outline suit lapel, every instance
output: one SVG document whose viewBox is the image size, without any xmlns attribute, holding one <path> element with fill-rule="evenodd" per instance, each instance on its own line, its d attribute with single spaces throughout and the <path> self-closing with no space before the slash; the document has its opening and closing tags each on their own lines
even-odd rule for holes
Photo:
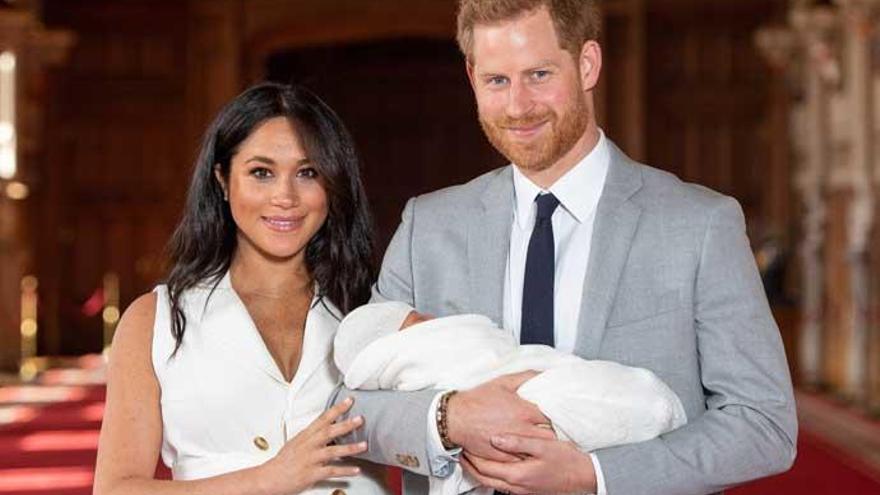
<svg viewBox="0 0 880 495">
<path fill-rule="evenodd" d="M 468 233 L 469 290 L 471 298 L 473 312 L 486 315 L 499 325 L 503 323 L 503 298 L 504 276 L 510 241 L 513 203 L 513 191 L 512 172 L 510 167 L 505 167 L 493 178 L 481 197 L 482 209 L 470 218 Z"/>
<path fill-rule="evenodd" d="M 206 327 L 214 329 L 208 345 L 215 346 L 218 355 L 225 355 L 232 361 L 256 367 L 280 384 L 287 384 L 265 344 L 244 304 L 232 288 L 228 271 L 212 295 L 201 323 Z"/>
<path fill-rule="evenodd" d="M 311 376 L 328 361 L 332 361 L 330 355 L 333 349 L 333 341 L 339 321 L 337 318 L 341 318 L 341 312 L 326 298 L 322 301 L 315 298 L 307 317 L 302 348 L 302 355 L 296 372 L 291 383 L 291 393 L 295 396 L 304 385 L 308 383 Z"/>
<path fill-rule="evenodd" d="M 209 345 L 214 345 L 219 355 L 227 355 L 230 362 L 236 362 L 255 367 L 270 377 L 280 385 L 289 386 L 295 393 L 304 385 L 315 371 L 329 359 L 338 322 L 335 316 L 342 313 L 329 301 L 319 302 L 316 298 L 312 300 L 312 307 L 307 316 L 304 332 L 301 358 L 292 382 L 288 383 L 285 379 L 268 349 L 246 307 L 232 287 L 228 272 L 217 288 L 209 304 L 209 310 L 202 324 L 220 330 L 213 334 Z"/>
<path fill-rule="evenodd" d="M 611 159 L 605 185 L 597 207 L 587 273 L 584 284 L 575 351 L 577 355 L 587 359 L 593 359 L 597 356 L 608 318 L 613 305 L 620 278 L 626 263 L 641 212 L 641 208 L 629 199 L 642 186 L 641 173 L 636 165 L 609 141 Z"/>
</svg>

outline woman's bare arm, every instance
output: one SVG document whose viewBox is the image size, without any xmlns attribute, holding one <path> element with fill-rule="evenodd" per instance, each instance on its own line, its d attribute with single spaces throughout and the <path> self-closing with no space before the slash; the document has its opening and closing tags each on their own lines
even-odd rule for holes
<svg viewBox="0 0 880 495">
<path fill-rule="evenodd" d="M 351 403 L 342 403 L 330 409 L 284 446 L 277 456 L 263 465 L 203 480 L 183 481 L 153 480 L 162 441 L 162 423 L 160 407 L 160 388 L 152 366 L 151 351 L 156 302 L 156 295 L 152 293 L 141 296 L 127 309 L 120 322 L 115 335 L 108 365 L 106 406 L 100 437 L 94 487 L 94 495 L 191 495 L 286 494 L 299 492 L 324 479 L 358 474 L 357 468 L 327 465 L 330 460 L 366 451 L 366 444 L 327 446 L 328 442 L 357 428 L 363 423 L 359 417 L 336 424 L 336 419 L 350 408 Z"/>
</svg>

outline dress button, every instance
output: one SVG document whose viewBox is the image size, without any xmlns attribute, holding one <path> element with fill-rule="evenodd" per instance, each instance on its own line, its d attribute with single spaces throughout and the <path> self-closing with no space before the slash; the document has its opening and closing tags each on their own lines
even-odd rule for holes
<svg viewBox="0 0 880 495">
<path fill-rule="evenodd" d="M 255 446 L 261 450 L 265 451 L 269 449 L 269 444 L 267 440 L 263 437 L 262 436 L 258 436 L 254 438 L 253 442 Z"/>
<path fill-rule="evenodd" d="M 347 495 L 345 491 L 341 489 L 336 489 L 330 494 L 333 495 Z"/>
</svg>

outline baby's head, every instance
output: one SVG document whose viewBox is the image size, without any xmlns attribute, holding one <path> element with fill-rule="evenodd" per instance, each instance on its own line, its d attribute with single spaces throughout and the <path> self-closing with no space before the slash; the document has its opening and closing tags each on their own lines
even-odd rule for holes
<svg viewBox="0 0 880 495">
<path fill-rule="evenodd" d="M 403 330 L 413 325 L 434 319 L 434 317 L 430 315 L 422 313 L 412 310 L 408 314 L 400 326 L 398 330 Z"/>
<path fill-rule="evenodd" d="M 423 314 L 416 311 L 409 305 L 399 302 L 386 302 L 365 305 L 350 312 L 340 324 L 336 337 L 335 349 L 337 366 L 342 370 L 346 370 L 348 365 L 357 353 L 371 343 L 376 340 L 422 322 L 432 319 L 429 315 Z"/>
</svg>

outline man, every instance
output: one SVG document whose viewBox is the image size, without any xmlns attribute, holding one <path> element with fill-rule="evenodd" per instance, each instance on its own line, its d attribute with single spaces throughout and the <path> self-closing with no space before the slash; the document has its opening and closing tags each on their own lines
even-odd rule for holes
<svg viewBox="0 0 880 495">
<path fill-rule="evenodd" d="M 411 199 L 385 256 L 374 299 L 399 300 L 436 316 L 470 312 L 484 314 L 516 333 L 524 343 L 546 343 L 588 359 L 603 359 L 652 370 L 683 400 L 689 424 L 654 440 L 586 453 L 548 435 L 546 419 L 533 405 L 516 397 L 515 390 L 530 374 L 508 375 L 468 391 L 350 392 L 356 399 L 353 412 L 368 419 L 358 438 L 370 441 L 369 460 L 400 466 L 417 474 L 444 477 L 456 461 L 487 486 L 509 493 L 683 494 L 716 492 L 735 484 L 783 471 L 793 463 L 797 426 L 791 384 L 778 332 L 768 307 L 745 235 L 741 210 L 734 200 L 629 159 L 605 137 L 595 122 L 593 94 L 602 66 L 595 1 L 588 0 L 461 0 L 457 32 L 484 130 L 491 143 L 513 163 L 470 182 Z M 409 473 L 404 480 L 407 493 L 423 493 L 427 485 Z"/>
</svg>

